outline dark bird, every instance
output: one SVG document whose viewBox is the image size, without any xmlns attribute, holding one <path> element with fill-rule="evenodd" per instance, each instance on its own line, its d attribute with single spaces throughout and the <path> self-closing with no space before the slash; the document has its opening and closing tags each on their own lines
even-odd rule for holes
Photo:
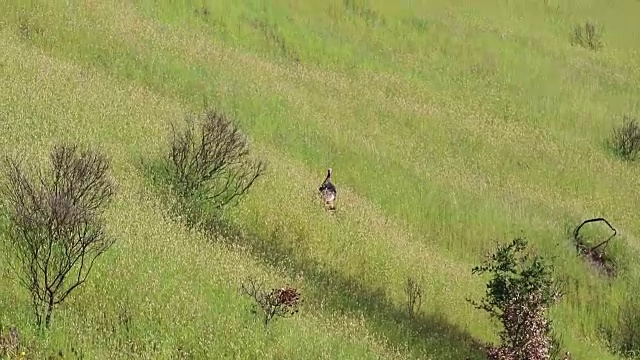
<svg viewBox="0 0 640 360">
<path fill-rule="evenodd" d="M 335 203 L 337 192 L 335 185 L 331 181 L 332 169 L 328 168 L 327 172 L 327 176 L 322 184 L 319 188 L 319 191 L 323 198 L 326 207 L 330 210 L 335 210 Z"/>
</svg>

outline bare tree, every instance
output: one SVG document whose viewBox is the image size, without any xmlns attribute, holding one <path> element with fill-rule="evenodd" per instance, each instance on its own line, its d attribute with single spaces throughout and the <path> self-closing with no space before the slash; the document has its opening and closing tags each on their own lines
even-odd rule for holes
<svg viewBox="0 0 640 360">
<path fill-rule="evenodd" d="M 52 171 L 48 173 L 38 172 L 35 180 L 30 177 L 17 159 L 6 159 L 4 170 L 7 181 L 2 189 L 9 218 L 8 244 L 13 251 L 9 256 L 9 261 L 21 284 L 30 291 L 37 324 L 49 327 L 54 307 L 64 301 L 71 292 L 86 281 L 96 259 L 112 245 L 114 240 L 106 235 L 101 217 L 102 209 L 114 194 L 114 185 L 109 175 L 109 163 L 104 155 L 89 150 L 78 153 L 76 146 L 61 145 L 54 148 L 50 156 Z"/>
<path fill-rule="evenodd" d="M 190 122 L 185 130 L 178 130 L 172 124 L 172 136 L 171 149 L 169 156 L 170 172 L 174 180 L 174 184 L 179 193 L 186 197 L 197 195 L 204 200 L 212 201 L 215 207 L 221 208 L 244 195 L 254 183 L 257 178 L 264 174 L 267 165 L 262 161 L 254 161 L 249 158 L 249 144 L 247 139 L 235 125 L 224 115 L 210 109 L 204 115 L 197 128 Z"/>
</svg>

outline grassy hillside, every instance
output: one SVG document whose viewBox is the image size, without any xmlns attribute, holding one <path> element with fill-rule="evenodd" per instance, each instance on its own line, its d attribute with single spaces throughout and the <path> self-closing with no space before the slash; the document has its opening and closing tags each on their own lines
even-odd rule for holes
<svg viewBox="0 0 640 360">
<path fill-rule="evenodd" d="M 108 209 L 108 231 L 118 242 L 97 264 L 88 282 L 55 313 L 51 332 L 39 336 L 33 328 L 29 299 L 4 262 L 0 263 L 0 325 L 17 325 L 27 339 L 32 358 L 140 358 L 151 359 L 192 358 L 399 359 L 483 359 L 472 343 L 495 340 L 496 326 L 464 300 L 483 295 L 484 281 L 470 271 L 497 242 L 524 234 L 541 254 L 554 257 L 560 278 L 568 284 L 564 300 L 551 312 L 555 325 L 575 359 L 619 359 L 607 349 L 600 328 L 615 326 L 617 307 L 639 277 L 638 166 L 617 160 L 603 143 L 625 114 L 640 114 L 640 27 L 633 25 L 640 8 L 638 1 L 383 1 L 379 0 L 275 1 L 9 1 L 0 3 L 0 153 L 21 154 L 34 162 L 45 160 L 51 145 L 63 139 L 98 146 L 112 158 L 118 189 L 117 201 Z M 204 100 L 231 115 L 251 138 L 255 153 L 269 161 L 269 169 L 231 217 L 247 235 L 243 241 L 213 241 L 172 219 L 139 162 L 165 156 L 170 123 L 201 109 Z M 566 236 L 566 227 L 599 215 L 611 220 L 620 233 L 612 250 L 622 264 L 621 275 L 608 281 L 579 259 Z M 239 285 L 249 274 L 264 279 L 269 285 L 296 284 L 307 300 L 302 311 L 293 318 L 275 322 L 267 333 L 249 312 L 250 301 L 238 292 Z M 596 52 L 571 44 L 572 25 L 588 20 L 603 26 L 604 48 Z M 328 166 L 332 167 L 339 194 L 338 212 L 333 218 L 312 200 Z M 422 317 L 410 321 L 404 314 L 404 282 L 409 275 L 420 277 L 425 292 Z"/>
</svg>

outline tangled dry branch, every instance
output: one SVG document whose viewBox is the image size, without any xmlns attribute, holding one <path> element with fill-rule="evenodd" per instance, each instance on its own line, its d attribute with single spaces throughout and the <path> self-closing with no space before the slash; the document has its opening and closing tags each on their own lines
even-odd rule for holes
<svg viewBox="0 0 640 360">
<path fill-rule="evenodd" d="M 173 175 L 175 185 L 180 194 L 186 197 L 198 195 L 203 199 L 212 202 L 215 207 L 221 208 L 246 194 L 255 181 L 266 172 L 266 162 L 250 159 L 248 140 L 234 124 L 224 115 L 215 111 L 206 111 L 197 128 L 191 124 L 182 131 L 172 125 L 172 141 L 169 156 L 170 170 Z"/>
</svg>

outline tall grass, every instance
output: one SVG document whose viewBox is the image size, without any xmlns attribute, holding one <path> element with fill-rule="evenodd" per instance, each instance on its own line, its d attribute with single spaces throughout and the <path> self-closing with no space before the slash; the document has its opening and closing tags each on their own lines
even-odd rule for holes
<svg viewBox="0 0 640 360">
<path fill-rule="evenodd" d="M 634 198 L 639 181 L 636 167 L 616 160 L 601 143 L 620 113 L 638 113 L 636 84 L 640 75 L 632 31 L 620 25 L 640 7 L 637 3 L 616 4 L 532 2 L 432 2 L 334 1 L 322 2 L 274 1 L 268 6 L 249 0 L 238 2 L 26 2 L 0 3 L 0 105 L 0 149 L 39 159 L 58 138 L 100 143 L 109 153 L 122 191 L 109 219 L 110 232 L 120 240 L 76 299 L 60 310 L 60 323 L 45 338 L 29 331 L 29 309 L 20 290 L 8 274 L 0 281 L 8 290 L 0 299 L 0 323 L 17 323 L 34 341 L 35 356 L 63 351 L 70 356 L 168 358 L 190 353 L 196 358 L 460 358 L 479 355 L 471 349 L 472 340 L 495 340 L 488 318 L 468 306 L 464 299 L 481 293 L 484 285 L 471 277 L 471 269 L 494 244 L 524 234 L 542 254 L 554 255 L 561 275 L 570 285 L 566 298 L 551 315 L 575 358 L 612 359 L 598 331 L 639 271 L 634 263 L 616 280 L 603 280 L 578 258 L 564 234 L 565 223 L 599 215 L 611 219 L 623 235 L 622 245 L 632 259 L 638 248 Z M 258 152 L 269 160 L 271 170 L 231 216 L 244 235 L 238 241 L 210 241 L 206 233 L 190 232 L 168 217 L 163 204 L 139 165 L 141 159 L 157 159 L 166 151 L 170 122 L 202 107 L 203 99 L 230 114 L 251 137 Z M 280 322 L 267 334 L 248 312 L 249 304 L 238 291 L 241 279 L 256 274 L 275 284 L 298 281 L 308 301 L 297 317 Z M 606 26 L 606 46 L 597 53 L 570 46 L 571 25 L 588 18 Z M 328 166 L 332 167 L 340 195 L 336 217 L 328 217 L 311 199 Z M 413 320 L 403 317 L 405 279 L 412 274 L 423 278 L 423 315 Z"/>
</svg>

